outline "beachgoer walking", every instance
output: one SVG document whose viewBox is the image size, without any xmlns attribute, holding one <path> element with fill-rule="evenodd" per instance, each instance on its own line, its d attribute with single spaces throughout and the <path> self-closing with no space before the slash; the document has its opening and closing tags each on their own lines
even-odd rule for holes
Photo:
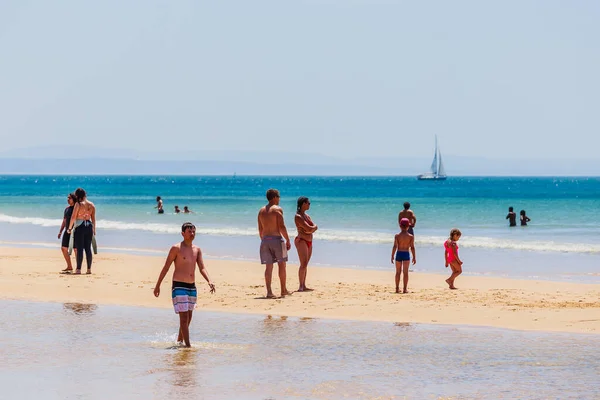
<svg viewBox="0 0 600 400">
<path fill-rule="evenodd" d="M 157 208 L 158 210 L 158 214 L 164 214 L 163 203 L 163 202 L 160 196 L 157 196 L 156 199 L 157 205 L 153 208 Z"/>
<path fill-rule="evenodd" d="M 62 270 L 63 272 L 69 273 L 73 271 L 71 258 L 68 251 L 70 238 L 70 234 L 66 232 L 62 235 L 63 231 L 69 227 L 75 204 L 77 200 L 75 195 L 71 192 L 67 197 L 68 206 L 65 209 L 63 215 L 63 219 L 58 235 L 58 239 L 60 239 L 62 234 L 61 250 L 67 264 L 67 268 Z"/>
<path fill-rule="evenodd" d="M 409 202 L 405 202 L 403 205 L 404 209 L 399 213 L 398 218 L 398 224 L 400 225 L 401 220 L 404 218 L 408 219 L 410 224 L 408 228 L 408 232 L 412 235 L 414 235 L 414 228 L 416 224 L 417 219 L 414 213 L 410 208 L 410 206 L 411 206 Z"/>
<path fill-rule="evenodd" d="M 174 208 L 174 212 L 177 214 L 179 214 L 181 211 L 178 206 L 179 205 L 175 205 Z"/>
<path fill-rule="evenodd" d="M 525 210 L 521 210 L 520 213 L 520 225 L 523 226 L 527 226 L 527 223 L 531 221 L 531 219 L 526 215 L 526 211 Z"/>
<path fill-rule="evenodd" d="M 91 201 L 87 200 L 87 195 L 84 189 L 79 188 L 74 192 L 77 200 L 74 207 L 73 215 L 70 221 L 69 228 L 67 232 L 70 235 L 75 228 L 74 237 L 74 244 L 77 251 L 76 256 L 77 265 L 75 274 L 81 274 L 81 270 L 83 259 L 83 254 L 85 250 L 87 269 L 87 274 L 91 274 L 92 258 L 92 240 L 96 233 L 96 225 L 95 206 Z"/>
<path fill-rule="evenodd" d="M 444 245 L 445 253 L 445 265 L 446 267 L 450 266 L 452 271 L 451 276 L 445 280 L 448 285 L 450 289 L 457 289 L 454 285 L 455 280 L 462 272 L 462 265 L 463 263 L 458 254 L 458 246 L 457 242 L 460 238 L 462 234 L 459 229 L 454 228 L 450 231 L 449 238 L 445 241 Z"/>
<path fill-rule="evenodd" d="M 412 265 L 416 264 L 416 257 L 414 243 L 414 236 L 407 231 L 410 227 L 410 222 L 408 218 L 402 218 L 400 221 L 400 233 L 396 234 L 392 251 L 391 259 L 392 265 L 395 262 L 396 269 L 395 280 L 396 293 L 400 293 L 399 285 L 401 273 L 403 276 L 403 293 L 408 293 L 407 288 L 409 277 L 408 275 L 410 262 L 412 252 Z"/>
<path fill-rule="evenodd" d="M 164 265 L 159 275 L 158 280 L 154 289 L 154 296 L 159 297 L 161 284 L 169 270 L 171 264 L 175 264 L 172 282 L 172 299 L 175 312 L 179 315 L 180 325 L 177 341 L 180 345 L 182 343 L 187 347 L 191 347 L 189 332 L 189 325 L 190 325 L 197 298 L 197 289 L 195 283 L 195 267 L 197 264 L 201 274 L 207 282 L 210 289 L 210 293 L 215 293 L 215 286 L 211 281 L 203 261 L 201 249 L 193 244 L 196 230 L 195 226 L 190 222 L 186 222 L 181 226 L 183 241 L 172 246 L 169 252 Z"/>
<path fill-rule="evenodd" d="M 516 214 L 514 211 L 513 207 L 509 207 L 508 211 L 509 211 L 505 219 L 508 219 L 509 221 L 509 226 L 512 227 L 516 226 Z"/>
<path fill-rule="evenodd" d="M 258 215 L 258 231 L 261 239 L 260 254 L 261 264 L 265 264 L 265 281 L 267 292 L 266 298 L 275 298 L 271 288 L 272 274 L 274 262 L 278 264 L 282 298 L 293 293 L 287 291 L 286 282 L 286 263 L 288 259 L 287 251 L 292 247 L 284 221 L 282 208 L 279 206 L 280 198 L 279 190 L 273 189 L 269 189 L 266 193 L 268 204 L 260 209 Z"/>
<path fill-rule="evenodd" d="M 294 241 L 295 246 L 297 250 L 300 263 L 298 275 L 299 275 L 299 292 L 308 291 L 314 290 L 306 286 L 307 268 L 312 255 L 312 251 L 313 233 L 317 231 L 318 227 L 312 220 L 306 211 L 310 209 L 310 200 L 306 197 L 299 197 L 297 201 L 297 212 L 295 216 L 295 222 L 298 233 Z"/>
</svg>

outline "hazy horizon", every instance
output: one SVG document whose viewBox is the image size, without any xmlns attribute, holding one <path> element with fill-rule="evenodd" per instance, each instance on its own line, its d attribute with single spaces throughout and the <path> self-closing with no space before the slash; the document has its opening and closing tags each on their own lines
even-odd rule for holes
<svg viewBox="0 0 600 400">
<path fill-rule="evenodd" d="M 449 175 L 486 169 L 486 162 L 472 162 L 470 167 L 451 161 L 469 157 L 486 160 L 501 174 L 514 174 L 513 161 L 529 174 L 546 170 L 564 174 L 574 170 L 584 174 L 590 169 L 600 174 L 594 163 L 600 143 L 600 74 L 600 24 L 600 2 L 541 1 L 493 3 L 466 1 L 422 3 L 396 0 L 303 0 L 288 3 L 273 0 L 214 2 L 135 0 L 128 2 L 57 2 L 7 0 L 0 3 L 0 50 L 4 56 L 0 68 L 0 153 L 17 154 L 29 146 L 88 146 L 93 149 L 109 148 L 115 153 L 194 153 L 247 158 L 246 152 L 257 152 L 276 163 L 285 162 L 283 154 L 303 155 L 317 163 L 374 164 L 373 159 L 410 158 L 423 165 L 407 166 L 414 173 L 427 171 L 437 134 Z M 402 173 L 405 169 L 386 163 L 385 167 Z M 72 156 L 96 157 L 94 150 Z M 587 160 L 573 167 L 566 164 L 579 159 Z"/>
</svg>

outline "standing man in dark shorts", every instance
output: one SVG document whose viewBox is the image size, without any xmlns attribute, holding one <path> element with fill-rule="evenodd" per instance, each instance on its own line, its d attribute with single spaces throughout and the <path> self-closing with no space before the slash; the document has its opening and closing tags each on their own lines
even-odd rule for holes
<svg viewBox="0 0 600 400">
<path fill-rule="evenodd" d="M 58 236 L 59 240 L 62 234 L 61 250 L 65 259 L 68 268 L 62 270 L 63 273 L 71 273 L 73 270 L 72 266 L 72 262 L 69 253 L 69 248 L 70 234 L 66 232 L 62 235 L 63 231 L 70 225 L 70 221 L 72 216 L 75 204 L 77 200 L 76 196 L 72 193 L 70 193 L 67 198 L 69 206 L 65 208 L 63 216 L 63 220 L 61 226 Z"/>
<path fill-rule="evenodd" d="M 400 227 L 401 225 L 401 220 L 404 218 L 408 219 L 410 223 L 409 227 L 407 231 L 409 234 L 414 235 L 414 228 L 416 224 L 417 219 L 414 213 L 410 208 L 410 203 L 406 201 L 403 205 L 404 209 L 399 213 L 398 218 L 398 223 Z"/>
<path fill-rule="evenodd" d="M 282 298 L 292 293 L 287 290 L 286 283 L 286 263 L 288 259 L 287 251 L 292 247 L 284 221 L 282 208 L 279 206 L 280 196 L 279 191 L 275 189 L 269 189 L 266 193 L 268 204 L 260 209 L 258 215 L 258 229 L 261 240 L 260 251 L 261 264 L 265 264 L 265 281 L 267 292 L 266 298 L 275 298 L 271 288 L 272 274 L 274 262 L 278 264 Z"/>
<path fill-rule="evenodd" d="M 158 214 L 164 214 L 163 203 L 163 202 L 160 196 L 157 196 L 156 199 L 157 205 L 153 208 L 157 208 L 158 210 Z"/>
</svg>

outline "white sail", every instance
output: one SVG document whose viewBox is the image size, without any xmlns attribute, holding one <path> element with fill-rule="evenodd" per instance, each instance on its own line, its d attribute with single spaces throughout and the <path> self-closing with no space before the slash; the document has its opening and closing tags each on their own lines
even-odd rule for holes
<svg viewBox="0 0 600 400">
<path fill-rule="evenodd" d="M 435 147 L 434 156 L 430 169 L 432 174 L 437 174 L 438 168 L 438 156 L 437 139 L 437 135 L 435 138 Z"/>
<path fill-rule="evenodd" d="M 446 180 L 447 176 L 443 165 L 441 153 L 439 150 L 437 142 L 437 134 L 435 137 L 435 148 L 433 160 L 429 172 L 424 173 L 417 176 L 417 179 L 422 180 Z"/>
<path fill-rule="evenodd" d="M 439 152 L 439 163 L 437 173 L 438 176 L 446 176 L 446 175 L 442 160 L 441 152 Z"/>
</svg>

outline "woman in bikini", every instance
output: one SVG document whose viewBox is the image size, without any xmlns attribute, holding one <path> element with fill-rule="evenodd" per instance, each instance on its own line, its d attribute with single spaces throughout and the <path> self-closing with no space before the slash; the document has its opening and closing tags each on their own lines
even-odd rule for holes
<svg viewBox="0 0 600 400">
<path fill-rule="evenodd" d="M 450 266 L 452 271 L 451 275 L 446 281 L 450 289 L 457 289 L 454 285 L 455 280 L 462 272 L 462 265 L 463 263 L 459 257 L 458 252 L 458 246 L 457 242 L 460 238 L 462 234 L 459 229 L 454 228 L 450 232 L 449 238 L 445 241 L 444 245 L 445 251 L 445 265 L 446 267 Z"/>
<path fill-rule="evenodd" d="M 295 246 L 297 250 L 300 262 L 299 273 L 299 292 L 311 291 L 314 290 L 307 287 L 306 286 L 307 267 L 312 255 L 312 247 L 313 233 L 318 229 L 317 225 L 313 223 L 306 211 L 310 209 L 310 202 L 308 198 L 303 196 L 298 198 L 297 203 L 297 212 L 295 216 L 295 222 L 298 233 L 294 241 Z"/>
<path fill-rule="evenodd" d="M 74 192 L 77 199 L 67 233 L 71 234 L 74 228 L 74 245 L 77 250 L 76 257 L 77 265 L 75 274 L 81 274 L 81 269 L 83 261 L 83 252 L 85 251 L 87 267 L 87 274 L 91 274 L 92 258 L 92 251 L 91 247 L 93 237 L 96 232 L 96 226 L 95 207 L 93 203 L 88 200 L 84 189 L 79 188 Z"/>
</svg>

